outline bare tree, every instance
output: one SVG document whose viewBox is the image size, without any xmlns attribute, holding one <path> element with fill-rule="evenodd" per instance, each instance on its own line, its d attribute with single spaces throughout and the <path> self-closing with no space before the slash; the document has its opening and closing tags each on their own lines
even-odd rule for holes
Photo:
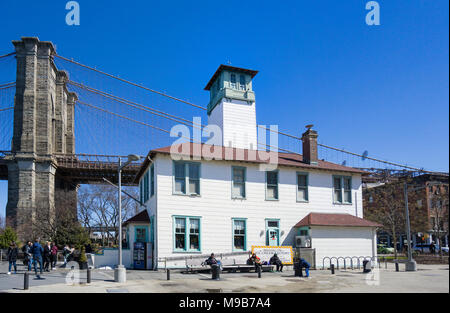
<svg viewBox="0 0 450 313">
<path fill-rule="evenodd" d="M 89 186 L 85 186 L 80 190 L 78 198 L 78 218 L 84 227 L 90 230 L 98 230 L 102 235 L 103 245 L 105 234 L 107 239 L 114 238 L 114 243 L 117 244 L 118 228 L 118 203 L 117 188 L 105 185 L 93 185 Z M 122 198 L 122 223 L 134 215 L 138 212 L 139 206 L 137 202 L 129 197 L 125 195 Z M 137 198 L 137 188 L 131 187 L 124 187 L 124 189 L 134 197 Z"/>
<path fill-rule="evenodd" d="M 430 198 L 429 199 L 430 203 L 429 205 L 430 209 L 431 225 L 432 230 L 436 237 L 436 242 L 439 247 L 439 253 L 442 257 L 442 244 L 441 239 L 446 236 L 448 236 L 449 230 L 448 231 L 449 217 L 449 203 L 448 184 L 440 184 L 435 186 L 431 186 Z"/>
<path fill-rule="evenodd" d="M 368 219 L 383 224 L 382 229 L 393 238 L 395 259 L 397 256 L 397 245 L 399 236 L 405 233 L 406 220 L 405 211 L 404 182 L 392 182 L 384 185 L 368 189 L 366 193 L 366 204 L 364 210 L 364 216 Z M 419 232 L 426 230 L 428 224 L 426 212 L 417 205 L 417 193 L 408 192 L 408 199 L 411 231 L 412 233 Z"/>
</svg>

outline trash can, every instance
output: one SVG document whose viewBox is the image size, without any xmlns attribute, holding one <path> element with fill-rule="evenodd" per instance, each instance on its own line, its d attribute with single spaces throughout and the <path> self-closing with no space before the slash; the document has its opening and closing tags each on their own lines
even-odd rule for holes
<svg viewBox="0 0 450 313">
<path fill-rule="evenodd" d="M 212 279 L 215 280 L 220 280 L 220 266 L 216 264 L 213 264 L 211 267 L 212 275 Z"/>
<path fill-rule="evenodd" d="M 302 269 L 301 264 L 300 262 L 296 262 L 295 264 L 294 262 L 294 275 L 297 277 L 303 277 Z"/>
<path fill-rule="evenodd" d="M 363 263 L 363 273 L 367 273 L 371 272 L 371 261 L 369 260 L 364 260 Z"/>
</svg>

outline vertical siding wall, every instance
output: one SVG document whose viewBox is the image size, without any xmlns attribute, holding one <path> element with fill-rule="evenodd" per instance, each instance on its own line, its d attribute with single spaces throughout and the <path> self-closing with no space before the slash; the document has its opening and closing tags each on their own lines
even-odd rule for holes
<svg viewBox="0 0 450 313">
<path fill-rule="evenodd" d="M 357 192 L 358 216 L 362 218 L 361 175 L 352 175 L 353 190 L 352 194 L 353 204 L 349 205 L 333 205 L 332 200 L 332 175 L 337 173 L 322 171 L 313 171 L 309 173 L 309 203 L 296 203 L 296 171 L 301 169 L 283 167 L 279 169 L 279 201 L 265 201 L 265 172 L 259 171 L 259 166 L 248 163 L 216 161 L 203 161 L 201 167 L 200 197 L 192 197 L 172 194 L 173 183 L 172 172 L 172 166 L 173 162 L 169 156 L 157 155 L 155 159 L 155 168 L 157 187 L 155 196 L 157 200 L 156 220 L 157 236 L 156 241 L 158 257 L 165 257 L 191 255 L 193 253 L 185 253 L 173 252 L 173 215 L 192 216 L 201 216 L 201 253 L 224 253 L 232 251 L 232 218 L 247 218 L 247 250 L 250 250 L 252 245 L 265 245 L 265 219 L 280 219 L 280 245 L 292 245 L 294 241 L 295 231 L 292 227 L 310 212 L 335 213 L 345 213 L 356 215 L 355 201 L 354 197 Z M 231 199 L 231 177 L 233 164 L 247 167 L 246 192 L 247 199 L 242 200 Z M 154 204 L 150 204 L 149 215 L 153 214 Z"/>
<path fill-rule="evenodd" d="M 374 249 L 374 245 L 376 242 L 376 232 L 371 227 L 316 227 L 311 227 L 312 244 L 316 251 L 316 265 L 318 268 L 322 268 L 324 257 L 368 257 L 376 256 L 376 249 Z M 329 260 L 325 260 L 325 267 L 329 266 Z M 340 266 L 343 266 L 343 261 L 340 259 Z M 348 258 L 346 261 L 348 266 L 350 261 Z M 357 262 L 355 258 L 353 262 Z"/>
<path fill-rule="evenodd" d="M 222 145 L 228 147 L 231 140 L 233 147 L 249 149 L 251 143 L 253 149 L 257 149 L 257 140 L 256 117 L 255 103 L 249 104 L 245 101 L 233 100 L 231 102 L 223 100 L 215 107 L 208 119 L 208 124 L 211 125 L 213 124 L 219 126 L 223 132 L 223 141 Z"/>
</svg>

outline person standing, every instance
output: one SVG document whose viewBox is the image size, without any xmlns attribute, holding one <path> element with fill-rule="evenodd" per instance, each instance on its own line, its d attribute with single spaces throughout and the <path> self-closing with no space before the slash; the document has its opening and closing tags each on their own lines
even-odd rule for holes
<svg viewBox="0 0 450 313">
<path fill-rule="evenodd" d="M 71 252 L 69 246 L 66 244 L 63 249 L 64 264 L 64 268 L 67 264 L 68 260 L 68 258 Z"/>
<path fill-rule="evenodd" d="M 51 246 L 49 241 L 47 241 L 45 246 L 44 249 L 44 271 L 50 272 L 49 268 L 51 261 Z"/>
<path fill-rule="evenodd" d="M 34 243 L 31 248 L 31 252 L 33 260 L 33 265 L 35 273 L 38 278 L 40 278 L 40 277 L 37 273 L 37 268 L 36 263 L 39 263 L 40 274 L 42 274 L 43 270 L 42 265 L 42 257 L 43 249 L 39 242 L 39 238 L 36 238 Z"/>
<path fill-rule="evenodd" d="M 56 242 L 52 242 L 51 251 L 51 269 L 54 270 L 56 269 L 57 259 L 57 255 L 58 249 L 55 243 Z"/>
<path fill-rule="evenodd" d="M 7 252 L 7 256 L 9 264 L 8 275 L 10 275 L 12 267 L 14 267 L 14 274 L 18 273 L 17 272 L 17 265 L 16 263 L 18 255 L 18 249 L 15 242 L 11 242 Z"/>
<path fill-rule="evenodd" d="M 29 240 L 24 246 L 23 248 L 25 264 L 23 265 L 26 265 L 28 269 L 28 271 L 31 271 L 32 261 L 32 257 L 31 250 L 32 244 Z"/>
</svg>

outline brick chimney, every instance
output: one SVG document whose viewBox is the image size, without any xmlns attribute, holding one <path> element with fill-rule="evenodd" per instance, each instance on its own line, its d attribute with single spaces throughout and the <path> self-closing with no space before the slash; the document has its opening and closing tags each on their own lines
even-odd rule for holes
<svg viewBox="0 0 450 313">
<path fill-rule="evenodd" d="M 316 165 L 318 164 L 318 155 L 317 140 L 318 136 L 317 131 L 310 129 L 314 126 L 312 125 L 306 125 L 307 131 L 302 135 L 302 139 L 303 145 L 302 144 L 303 160 L 304 162 L 309 164 Z"/>
</svg>

